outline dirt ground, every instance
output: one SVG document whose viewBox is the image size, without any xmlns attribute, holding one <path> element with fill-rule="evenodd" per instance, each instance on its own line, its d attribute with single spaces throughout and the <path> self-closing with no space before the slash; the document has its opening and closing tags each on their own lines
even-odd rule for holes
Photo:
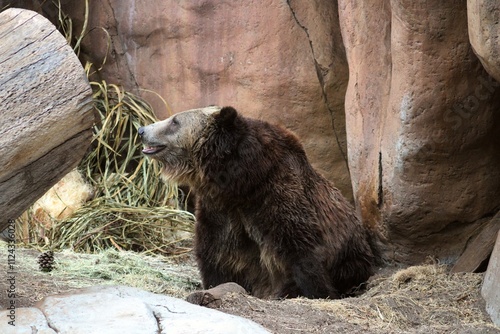
<svg viewBox="0 0 500 334">
<path fill-rule="evenodd" d="M 426 265 L 404 268 L 393 265 L 381 269 L 369 282 L 367 291 L 359 296 L 340 300 L 310 300 L 302 298 L 283 300 L 263 300 L 244 295 L 231 295 L 223 300 L 221 311 L 247 318 L 259 323 L 274 333 L 468 333 L 500 333 L 500 329 L 494 327 L 484 309 L 484 302 L 480 295 L 483 274 L 449 274 L 447 266 L 431 263 Z M 133 286 L 157 293 L 183 298 L 193 291 L 200 288 L 198 273 L 190 254 L 176 258 L 149 256 L 128 252 L 107 251 L 99 254 L 80 254 L 69 251 L 56 252 L 57 267 L 51 272 L 47 273 L 39 271 L 36 259 L 40 252 L 33 249 L 26 249 L 19 246 L 16 250 L 15 276 L 16 298 L 17 307 L 30 306 L 45 296 L 87 286 L 117 284 Z M 7 249 L 5 243 L 0 242 L 0 271 L 7 273 Z M 0 297 L 0 307 L 5 308 L 8 302 L 6 279 L 0 285 L 3 292 Z"/>
</svg>

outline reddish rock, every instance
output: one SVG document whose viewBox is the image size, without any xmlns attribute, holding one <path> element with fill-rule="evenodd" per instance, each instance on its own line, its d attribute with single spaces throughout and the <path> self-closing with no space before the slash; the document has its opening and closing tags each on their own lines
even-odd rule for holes
<svg viewBox="0 0 500 334">
<path fill-rule="evenodd" d="M 470 42 L 476 54 L 485 68 L 491 76 L 500 81 L 500 3 L 496 1 L 480 0 L 468 0 L 467 3 L 468 30 Z"/>
<path fill-rule="evenodd" d="M 387 107 L 390 89 L 391 60 L 390 55 L 390 39 L 391 19 L 389 2 L 377 1 L 364 2 L 348 1 L 339 1 L 340 22 L 349 65 L 350 78 L 347 89 L 345 103 L 348 138 L 349 163 L 356 204 L 365 223 L 374 226 L 380 222 L 379 201 L 379 192 L 381 188 L 379 182 L 379 169 L 380 143 L 384 113 Z"/>
<path fill-rule="evenodd" d="M 339 3 L 341 24 L 350 72 L 350 79 L 346 96 L 346 110 L 349 158 L 356 201 L 365 222 L 381 223 L 394 247 L 394 257 L 408 261 L 419 261 L 430 254 L 446 260 L 456 259 L 476 226 L 474 222 L 493 211 L 500 205 L 500 123 L 498 85 L 485 72 L 469 45 L 467 34 L 467 7 L 460 2 L 394 1 L 365 2 L 342 0 Z"/>
<path fill-rule="evenodd" d="M 238 1 L 224 2 L 213 0 L 180 2 L 175 0 L 158 1 L 134 0 L 90 1 L 90 34 L 84 41 L 83 50 L 95 64 L 100 64 L 106 57 L 106 63 L 99 74 L 109 82 L 123 84 L 128 90 L 139 91 L 153 105 L 161 119 L 170 113 L 208 105 L 232 105 L 247 115 L 285 125 L 299 135 L 314 166 L 337 186 L 347 197 L 352 198 L 352 190 L 347 166 L 344 109 L 343 104 L 348 74 L 341 38 L 336 4 L 326 0 L 310 2 L 290 1 Z M 81 26 L 84 2 L 65 0 L 62 7 L 75 19 L 75 26 Z M 155 91 L 164 98 L 168 106 L 156 95 L 143 90 Z M 111 45 L 108 45 L 108 36 L 101 27 L 109 33 Z"/>
<path fill-rule="evenodd" d="M 452 268 L 450 273 L 467 272 L 483 272 L 486 268 L 483 267 L 487 264 L 494 248 L 497 234 L 500 229 L 500 212 L 489 221 L 485 225 L 481 227 L 481 232 L 467 243 L 466 247 L 463 253 Z"/>
</svg>

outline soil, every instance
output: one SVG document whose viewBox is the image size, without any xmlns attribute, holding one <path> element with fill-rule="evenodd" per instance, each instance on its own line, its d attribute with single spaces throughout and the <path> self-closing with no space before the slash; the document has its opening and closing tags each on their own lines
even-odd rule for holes
<svg viewBox="0 0 500 334">
<path fill-rule="evenodd" d="M 310 300 L 302 298 L 282 300 L 264 300 L 241 294 L 231 294 L 223 299 L 220 311 L 248 318 L 262 325 L 274 333 L 469 333 L 500 333 L 500 329 L 496 328 L 484 310 L 485 306 L 480 291 L 483 275 L 479 273 L 450 274 L 447 266 L 434 263 L 405 268 L 394 264 L 382 268 L 370 281 L 366 291 L 358 296 L 339 300 Z M 50 272 L 41 272 L 36 262 L 39 251 L 18 246 L 15 251 L 16 259 L 15 268 L 16 307 L 29 307 L 46 296 L 94 285 L 119 284 L 135 286 L 154 292 L 184 298 L 191 292 L 200 288 L 198 275 L 194 261 L 189 255 L 176 258 L 149 256 L 128 252 L 105 252 L 101 254 L 81 254 L 68 251 L 56 252 L 56 268 Z M 7 257 L 7 247 L 0 241 L 0 271 L 8 274 Z M 4 309 L 9 301 L 5 292 L 0 295 L 0 307 Z M 3 292 L 8 289 L 7 283 L 4 279 L 0 285 Z M 122 271 L 115 268 L 127 269 Z"/>
</svg>

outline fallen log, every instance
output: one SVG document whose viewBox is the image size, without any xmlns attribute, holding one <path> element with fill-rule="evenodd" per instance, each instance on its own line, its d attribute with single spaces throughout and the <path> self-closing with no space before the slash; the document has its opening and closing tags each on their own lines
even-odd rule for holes
<svg viewBox="0 0 500 334">
<path fill-rule="evenodd" d="M 15 219 L 60 179 L 78 164 L 89 146 L 92 135 L 91 128 L 95 118 L 92 109 L 92 92 L 83 68 L 74 52 L 65 39 L 47 19 L 32 11 L 12 8 L 0 13 L 0 201 L 0 232 L 7 227 L 9 220 Z"/>
</svg>

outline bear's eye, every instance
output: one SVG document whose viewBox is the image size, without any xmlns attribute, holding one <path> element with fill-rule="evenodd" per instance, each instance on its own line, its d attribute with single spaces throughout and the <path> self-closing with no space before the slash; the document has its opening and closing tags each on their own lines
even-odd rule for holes
<svg viewBox="0 0 500 334">
<path fill-rule="evenodd" d="M 170 119 L 170 121 L 167 125 L 164 131 L 168 135 L 176 133 L 180 128 L 180 124 L 178 119 L 175 116 L 174 118 Z"/>
</svg>

